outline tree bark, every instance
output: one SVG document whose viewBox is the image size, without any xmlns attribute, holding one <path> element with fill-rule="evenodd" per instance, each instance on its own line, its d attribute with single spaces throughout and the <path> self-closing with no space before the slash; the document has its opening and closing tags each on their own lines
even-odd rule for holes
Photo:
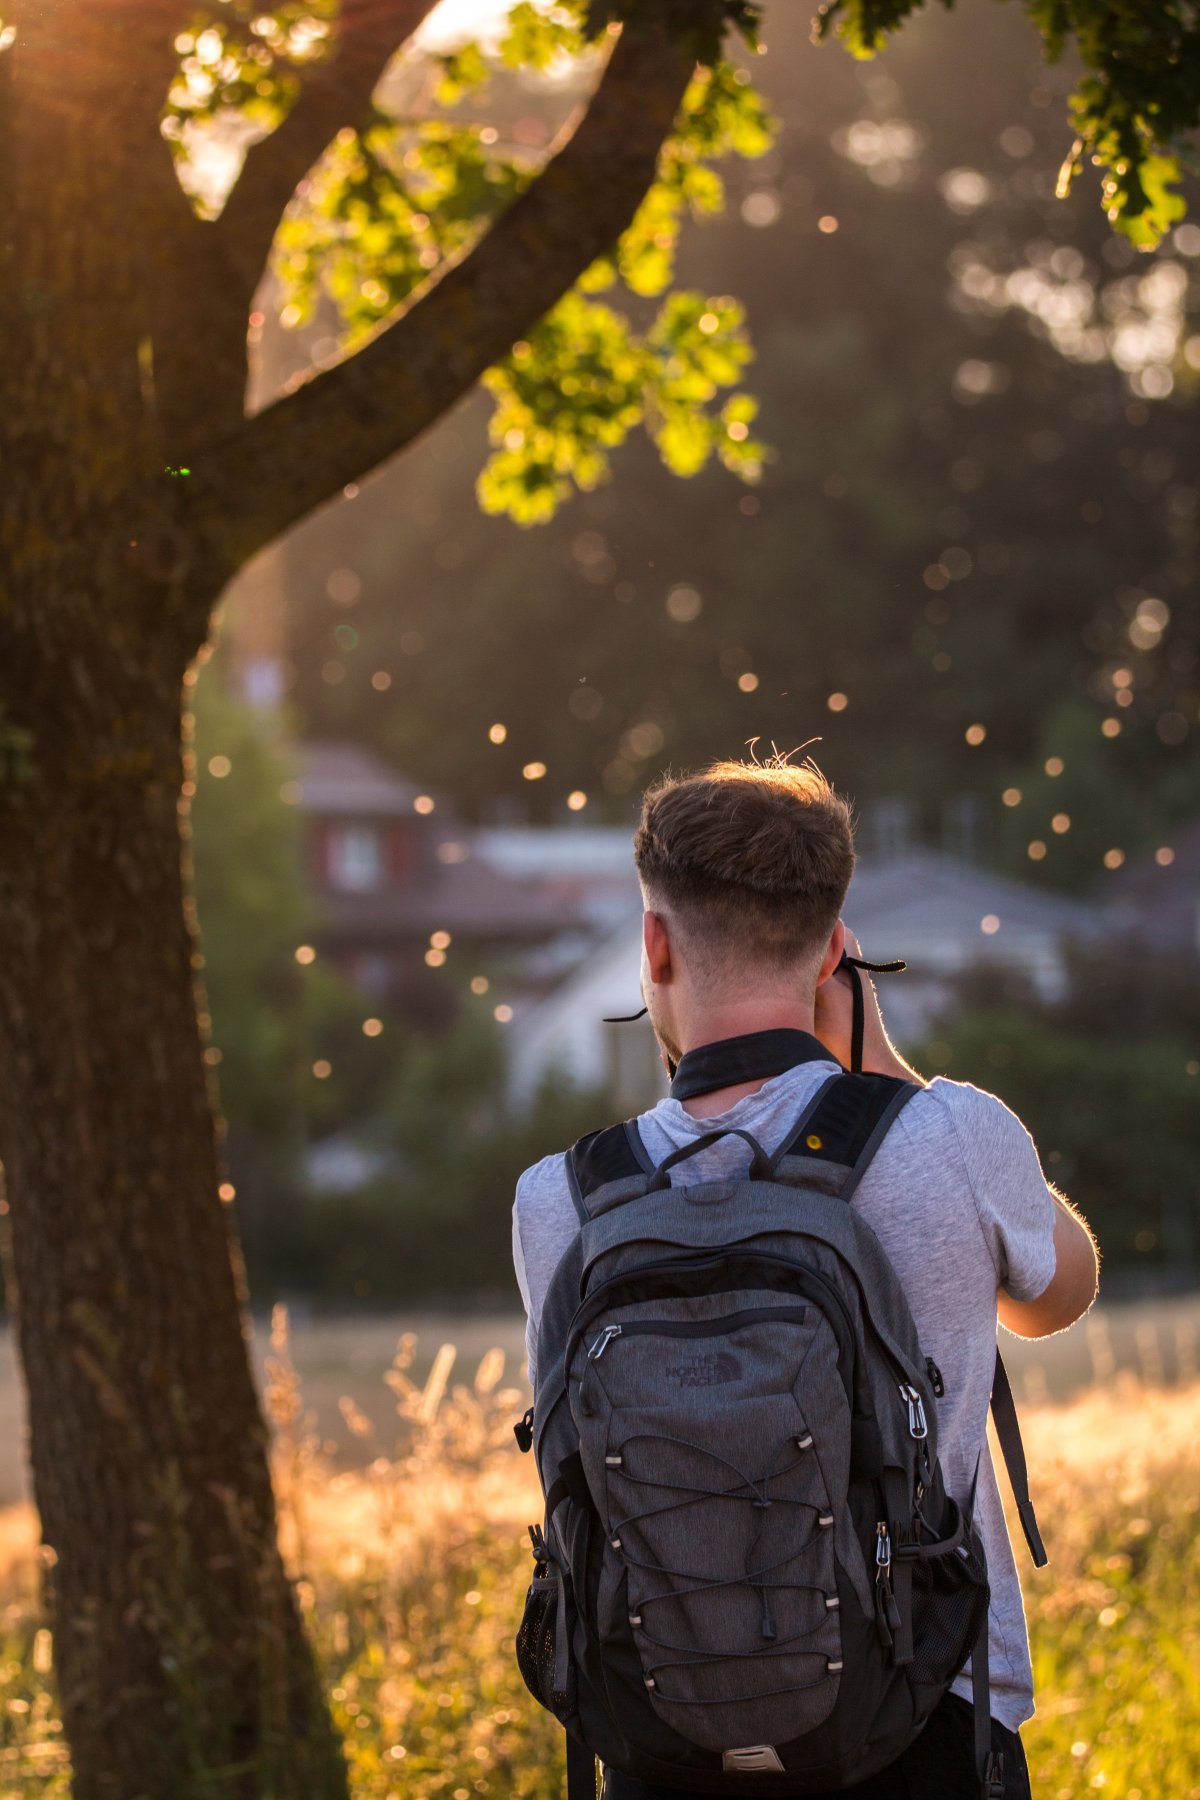
<svg viewBox="0 0 1200 1800">
<path fill-rule="evenodd" d="M 40 716 L 34 780 L 0 787 L 4 855 L 0 875 L 0 1140 L 8 1181 L 22 1361 L 28 1386 L 34 1486 L 47 1552 L 58 1676 L 78 1800 L 180 1800 L 192 1794 L 342 1796 L 345 1778 L 277 1546 L 264 1429 L 247 1361 L 237 1257 L 221 1200 L 212 1103 L 205 1085 L 192 967 L 195 951 L 180 853 L 178 669 L 163 656 L 132 667 L 104 641 L 76 645 L 90 691 L 90 742 L 82 742 L 68 686 L 59 718 Z"/>
<path fill-rule="evenodd" d="M 100 20 L 76 6 L 77 35 L 62 9 L 38 12 L 8 58 L 0 216 L 0 341 L 5 359 L 0 444 L 0 730 L 16 725 L 32 739 L 28 777 L 0 765 L 0 1156 L 4 1160 L 35 1498 L 41 1515 L 59 1687 L 77 1800 L 345 1799 L 345 1770 L 278 1550 L 265 1433 L 247 1358 L 239 1265 L 219 1186 L 219 1154 L 193 976 L 195 949 L 180 834 L 182 674 L 201 643 L 219 584 L 201 567 L 182 515 L 176 430 L 156 379 L 149 293 L 184 224 L 167 183 L 156 109 L 113 113 L 127 72 Z M 244 318 L 238 318 L 237 404 L 244 375 Z M 95 119 L 105 119 L 105 154 L 91 141 Z M 217 330 L 231 335 L 216 292 Z"/>
</svg>

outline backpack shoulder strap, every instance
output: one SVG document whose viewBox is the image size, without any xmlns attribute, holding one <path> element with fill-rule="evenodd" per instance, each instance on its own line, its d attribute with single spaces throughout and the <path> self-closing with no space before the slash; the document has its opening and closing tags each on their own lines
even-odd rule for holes
<svg viewBox="0 0 1200 1800">
<path fill-rule="evenodd" d="M 838 1193 L 848 1203 L 899 1112 L 921 1088 L 900 1078 L 861 1073 L 845 1073 L 829 1078 L 773 1158 L 776 1165 L 784 1158 L 810 1158 L 842 1166 L 848 1171 Z"/>
<path fill-rule="evenodd" d="M 992 1416 L 1021 1523 L 1035 1568 L 1044 1567 L 1048 1561 L 1029 1490 L 1027 1465 L 1013 1393 L 999 1346 L 997 1350 L 991 1398 Z"/>
<path fill-rule="evenodd" d="M 602 1188 L 615 1181 L 654 1174 L 654 1165 L 646 1151 L 634 1121 L 630 1120 L 591 1133 L 580 1139 L 566 1155 L 566 1170 L 572 1198 L 581 1223 L 586 1223 L 591 1217 L 590 1198 Z"/>
</svg>

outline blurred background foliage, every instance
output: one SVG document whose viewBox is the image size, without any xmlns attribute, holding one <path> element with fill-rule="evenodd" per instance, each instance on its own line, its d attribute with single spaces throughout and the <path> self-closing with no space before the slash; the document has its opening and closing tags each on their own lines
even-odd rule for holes
<svg viewBox="0 0 1200 1800">
<path fill-rule="evenodd" d="M 554 386 L 533 343 L 493 378 L 502 441 L 483 483 L 485 503 L 541 517 L 555 483 L 601 482 L 527 537 L 477 512 L 470 494 L 486 455 L 489 403 L 477 395 L 424 441 L 424 449 L 293 535 L 284 549 L 293 614 L 294 705 L 306 728 L 367 741 L 474 818 L 500 810 L 551 819 L 576 788 L 606 817 L 624 818 L 634 791 L 664 763 L 690 764 L 759 736 L 790 746 L 818 733 L 830 772 L 862 802 L 883 791 L 912 794 L 930 830 L 950 795 L 974 791 L 987 808 L 1000 865 L 1030 874 L 1029 843 L 1048 843 L 1037 878 L 1076 890 L 1094 878 L 1109 847 L 1134 856 L 1200 804 L 1196 743 L 1200 601 L 1193 406 L 1200 379 L 1200 225 L 1183 224 L 1150 256 L 1115 236 L 1086 192 L 1055 198 L 1073 70 L 1041 65 L 1036 41 L 1016 11 L 999 7 L 914 22 L 880 61 L 861 63 L 808 44 L 805 20 L 780 8 L 753 74 L 779 124 L 772 148 L 726 170 L 727 210 L 700 219 L 677 248 L 678 278 L 685 291 L 738 297 L 716 316 L 717 380 L 738 380 L 749 330 L 756 415 L 745 492 L 712 462 L 679 485 L 633 440 L 609 472 L 604 437 L 657 410 L 639 375 L 614 383 L 626 327 L 605 321 L 594 343 L 571 321 L 587 382 L 610 370 L 559 470 L 553 443 L 531 494 L 517 499 Z M 635 349 L 655 332 L 653 303 L 630 295 Z M 362 590 L 351 603 L 331 598 L 330 576 L 348 567 Z M 741 402 L 719 412 L 725 432 L 752 430 Z M 687 315 L 688 355 L 713 320 Z M 550 772 L 536 787 L 521 784 L 521 768 L 536 760 Z M 1051 837 L 1049 812 L 1063 810 L 1073 828 Z M 299 335 L 271 355 L 307 356 Z M 509 725 L 503 747 L 487 739 L 495 720 Z"/>
<path fill-rule="evenodd" d="M 1067 54 L 1082 66 L 1069 102 L 1070 115 L 1078 135 L 1060 169 L 1057 192 L 1065 194 L 1088 160 L 1103 170 L 1103 202 L 1110 221 L 1135 245 L 1152 248 L 1186 213 L 1186 202 L 1178 190 L 1186 165 L 1194 166 L 1194 134 L 1200 122 L 1200 91 L 1195 77 L 1200 50 L 1200 29 L 1191 0 L 1161 0 L 1161 4 L 1112 6 L 1108 0 L 1024 0 L 1023 10 L 1040 35 L 1048 62 L 1059 63 Z M 925 0 L 825 0 L 819 10 L 818 35 L 838 37 L 857 57 L 872 57 Z M 941 0 L 948 10 L 954 0 Z"/>
<path fill-rule="evenodd" d="M 938 1073 L 999 1093 L 1025 1124 L 1036 1142 L 1047 1178 L 1079 1202 L 1100 1239 L 1106 1263 L 1115 1269 L 1194 1266 L 1193 1226 L 1197 1130 L 1196 1022 L 1200 1014 L 1200 979 L 1195 971 L 1146 947 L 1138 957 L 1076 947 L 1070 958 L 1068 989 L 1059 1001 L 1047 1001 L 1014 977 L 981 969 L 963 984 L 954 1014 L 941 1022 L 937 1036 L 914 1048 L 915 1063 L 927 1075 Z"/>
</svg>

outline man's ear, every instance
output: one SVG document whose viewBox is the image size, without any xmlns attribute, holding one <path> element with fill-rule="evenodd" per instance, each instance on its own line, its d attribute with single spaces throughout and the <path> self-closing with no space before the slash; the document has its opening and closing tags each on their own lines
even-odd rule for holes
<svg viewBox="0 0 1200 1800">
<path fill-rule="evenodd" d="M 668 927 L 662 916 L 648 909 L 643 915 L 643 941 L 647 971 L 653 985 L 662 985 L 670 979 L 672 971 L 671 948 Z"/>
<path fill-rule="evenodd" d="M 836 924 L 824 954 L 817 977 L 816 984 L 818 988 L 830 979 L 839 965 L 846 946 L 846 932 L 844 923 L 840 918 Z"/>
</svg>

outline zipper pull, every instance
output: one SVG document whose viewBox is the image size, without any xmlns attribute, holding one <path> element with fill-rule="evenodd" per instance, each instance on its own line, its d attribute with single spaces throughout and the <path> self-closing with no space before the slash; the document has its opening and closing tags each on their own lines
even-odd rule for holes
<svg viewBox="0 0 1200 1800">
<path fill-rule="evenodd" d="M 909 1431 L 912 1438 L 919 1441 L 928 1437 L 928 1427 L 922 1399 L 920 1393 L 912 1384 L 899 1384 L 900 1396 L 907 1406 Z"/>
<path fill-rule="evenodd" d="M 881 1520 L 877 1526 L 875 1610 L 878 1635 L 883 1648 L 891 1650 L 901 1626 L 901 1617 L 894 1595 L 890 1578 L 892 1558 L 892 1546 L 887 1523 Z"/>
<path fill-rule="evenodd" d="M 533 1408 L 529 1408 L 518 1422 L 513 1426 L 514 1436 L 519 1448 L 523 1453 L 527 1453 L 532 1449 L 534 1412 Z"/>
<path fill-rule="evenodd" d="M 615 1337 L 622 1334 L 622 1327 L 618 1324 L 610 1324 L 605 1326 L 591 1347 L 588 1353 L 588 1361 L 597 1361 L 603 1355 L 609 1344 Z"/>
<path fill-rule="evenodd" d="M 886 1650 L 892 1650 L 894 1635 L 889 1618 L 891 1549 L 890 1538 L 886 1522 L 880 1521 L 877 1526 L 876 1561 L 876 1581 L 874 1593 L 874 1608 L 877 1633 L 881 1646 Z"/>
<path fill-rule="evenodd" d="M 939 1368 L 931 1358 L 926 1358 L 926 1368 L 932 1392 L 935 1398 L 940 1399 L 944 1397 L 945 1393 L 944 1379 Z"/>
</svg>

